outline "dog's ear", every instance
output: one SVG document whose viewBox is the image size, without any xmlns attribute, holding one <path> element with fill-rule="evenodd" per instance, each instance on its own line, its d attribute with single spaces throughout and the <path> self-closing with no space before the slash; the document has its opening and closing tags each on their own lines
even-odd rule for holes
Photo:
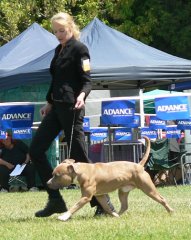
<svg viewBox="0 0 191 240">
<path fill-rule="evenodd" d="M 61 162 L 71 164 L 75 162 L 75 160 L 73 159 L 66 159 Z"/>
<path fill-rule="evenodd" d="M 80 169 L 80 163 L 78 163 L 72 164 L 74 163 L 70 164 L 69 165 L 67 168 L 70 174 L 73 173 L 78 174 Z"/>
<path fill-rule="evenodd" d="M 73 171 L 75 174 L 79 174 L 80 172 L 80 168 L 81 164 L 79 162 L 77 163 L 71 164 L 73 169 Z"/>
<path fill-rule="evenodd" d="M 73 164 L 68 165 L 67 167 L 69 174 L 71 174 L 75 172 Z"/>
</svg>

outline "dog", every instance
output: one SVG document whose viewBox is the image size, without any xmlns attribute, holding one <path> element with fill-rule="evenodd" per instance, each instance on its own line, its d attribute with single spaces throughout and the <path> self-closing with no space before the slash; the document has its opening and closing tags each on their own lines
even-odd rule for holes
<svg viewBox="0 0 191 240">
<path fill-rule="evenodd" d="M 91 200 L 94 195 L 105 211 L 112 216 L 117 217 L 123 213 L 128 209 L 128 195 L 130 191 L 136 188 L 140 189 L 147 195 L 157 202 L 164 206 L 169 213 L 173 212 L 173 210 L 169 205 L 165 199 L 165 198 L 160 195 L 152 181 L 149 174 L 144 170 L 144 166 L 146 163 L 149 156 L 150 150 L 150 140 L 146 137 L 144 137 L 146 141 L 147 147 L 146 151 L 142 159 L 139 163 L 130 162 L 126 161 L 117 161 L 105 163 L 83 163 L 79 162 L 77 163 L 72 159 L 66 159 L 56 167 L 53 171 L 53 177 L 47 182 L 48 188 L 55 189 L 62 188 L 71 184 L 76 180 L 79 184 L 81 189 L 81 199 L 73 206 L 66 212 L 62 215 L 58 217 L 59 220 L 66 221 L 77 211 L 81 208 Z M 111 209 L 107 201 L 108 200 L 107 193 L 117 190 L 118 188 L 118 194 L 121 205 L 119 213 L 115 212 L 115 210 Z"/>
</svg>

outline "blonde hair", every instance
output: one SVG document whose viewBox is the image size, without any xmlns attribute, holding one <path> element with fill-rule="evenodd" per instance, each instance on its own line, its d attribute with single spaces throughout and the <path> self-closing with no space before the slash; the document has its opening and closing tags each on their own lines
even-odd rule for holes
<svg viewBox="0 0 191 240">
<path fill-rule="evenodd" d="M 75 23 L 73 17 L 67 13 L 62 12 L 55 14 L 51 19 L 51 24 L 52 26 L 53 22 L 57 22 L 64 26 L 64 27 L 68 27 L 72 32 L 75 39 L 79 39 L 80 35 L 80 31 L 78 27 Z"/>
</svg>

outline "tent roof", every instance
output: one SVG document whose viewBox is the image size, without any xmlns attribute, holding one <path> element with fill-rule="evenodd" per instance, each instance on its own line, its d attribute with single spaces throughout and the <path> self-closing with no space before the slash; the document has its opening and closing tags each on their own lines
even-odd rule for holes
<svg viewBox="0 0 191 240">
<path fill-rule="evenodd" d="M 89 47 L 90 51 L 90 55 L 93 57 L 91 62 L 93 69 L 123 68 L 128 66 L 129 67 L 151 67 L 179 65 L 185 66 L 186 65 L 191 65 L 191 61 L 177 57 L 171 55 L 144 44 L 139 41 L 132 38 L 118 31 L 107 26 L 102 22 L 99 19 L 95 18 L 92 22 L 83 29 L 81 36 L 81 40 Z"/>
<path fill-rule="evenodd" d="M 83 29 L 81 40 L 89 47 L 90 51 L 92 67 L 92 76 L 95 84 L 106 85 L 123 86 L 121 87 L 127 86 L 131 88 L 141 87 L 142 88 L 154 85 L 168 85 L 175 81 L 175 82 L 191 80 L 191 61 L 174 56 L 161 51 L 146 45 L 126 35 L 107 26 L 102 22 L 96 18 L 92 22 Z"/>
<path fill-rule="evenodd" d="M 24 85 L 28 83 L 43 82 L 47 81 L 46 75 L 50 81 L 49 70 L 50 62 L 53 56 L 55 47 L 58 45 L 58 41 L 54 35 L 43 28 L 37 23 L 33 23 L 32 25 L 19 35 L 15 38 L 6 44 L 0 47 L 0 88 L 3 89 L 9 88 L 13 88 L 17 86 Z"/>
<path fill-rule="evenodd" d="M 81 41 L 87 45 L 90 51 L 92 69 L 91 73 L 94 87 L 94 89 L 100 89 L 107 88 L 111 89 L 128 88 L 139 88 L 152 87 L 160 85 L 168 85 L 174 82 L 191 81 L 191 61 L 173 56 L 148 46 L 113 29 L 107 26 L 95 17 L 82 31 L 81 36 Z M 49 66 L 54 53 L 54 49 L 58 43 L 54 35 L 42 28 L 38 24 L 34 24 L 17 37 L 0 48 L 0 89 L 13 88 L 20 85 L 41 83 L 50 81 Z"/>
<path fill-rule="evenodd" d="M 174 91 L 170 91 L 164 90 L 156 89 L 151 91 L 145 92 L 142 94 L 145 96 L 155 96 L 166 95 L 174 94 L 178 93 Z"/>
<path fill-rule="evenodd" d="M 0 73 L 7 72 L 22 66 L 27 63 L 37 59 L 39 57 L 51 50 L 58 44 L 58 41 L 55 36 L 46 30 L 36 23 L 33 23 L 32 25 L 18 36 L 0 48 Z M 17 59 L 17 61 L 14 60 Z"/>
</svg>

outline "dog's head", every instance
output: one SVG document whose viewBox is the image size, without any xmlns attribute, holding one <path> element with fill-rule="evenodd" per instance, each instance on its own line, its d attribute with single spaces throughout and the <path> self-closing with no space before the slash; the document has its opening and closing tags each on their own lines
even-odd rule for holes
<svg viewBox="0 0 191 240">
<path fill-rule="evenodd" d="M 66 159 L 54 169 L 52 174 L 53 176 L 47 183 L 48 187 L 52 189 L 56 189 L 68 186 L 73 183 L 73 181 L 76 175 L 74 168 L 74 164 L 75 160 L 71 159 Z"/>
</svg>

